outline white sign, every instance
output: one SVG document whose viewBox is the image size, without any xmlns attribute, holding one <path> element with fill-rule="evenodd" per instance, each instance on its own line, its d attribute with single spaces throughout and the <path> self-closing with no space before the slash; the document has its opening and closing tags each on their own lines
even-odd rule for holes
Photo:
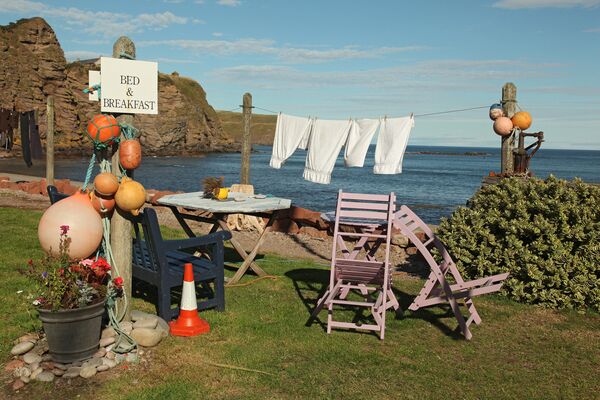
<svg viewBox="0 0 600 400">
<path fill-rule="evenodd" d="M 88 88 L 91 88 L 96 85 L 99 85 L 101 82 L 100 71 L 96 71 L 90 70 L 88 72 L 88 78 L 89 82 L 88 84 Z M 89 97 L 89 101 L 99 101 L 98 90 L 91 91 L 91 89 L 90 90 Z"/>
<path fill-rule="evenodd" d="M 143 114 L 158 114 L 158 66 L 156 62 L 152 62 L 101 57 L 101 112 Z"/>
</svg>

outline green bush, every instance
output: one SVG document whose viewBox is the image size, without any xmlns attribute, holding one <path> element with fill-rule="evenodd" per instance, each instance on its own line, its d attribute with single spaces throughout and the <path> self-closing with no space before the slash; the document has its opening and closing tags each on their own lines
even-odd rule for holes
<svg viewBox="0 0 600 400">
<path fill-rule="evenodd" d="M 557 308 L 585 309 L 600 310 L 600 187 L 585 184 L 580 179 L 570 182 L 551 177 L 546 180 L 510 178 L 504 179 L 496 185 L 490 185 L 477 192 L 467 205 L 456 210 L 449 219 L 443 219 L 437 233 L 448 248 L 462 273 L 471 278 L 509 271 L 510 275 L 505 284 L 504 293 L 517 301 Z"/>
</svg>

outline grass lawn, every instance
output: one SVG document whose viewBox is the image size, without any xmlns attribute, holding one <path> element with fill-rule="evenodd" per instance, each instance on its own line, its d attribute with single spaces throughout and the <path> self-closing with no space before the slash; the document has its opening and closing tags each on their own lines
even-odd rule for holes
<svg viewBox="0 0 600 400">
<path fill-rule="evenodd" d="M 328 336 L 318 322 L 306 328 L 309 311 L 328 280 L 328 266 L 309 261 L 285 259 L 268 254 L 258 262 L 268 272 L 278 277 L 274 280 L 265 279 L 247 286 L 226 289 L 226 313 L 204 312 L 203 317 L 211 323 L 212 333 L 192 338 L 169 337 L 150 353 L 151 362 L 147 365 L 135 365 L 99 374 L 89 380 L 77 379 L 70 384 L 32 382 L 16 396 L 5 383 L 0 396 L 32 399 L 67 398 L 128 399 L 237 399 L 291 398 L 326 399 L 400 398 L 415 399 L 513 399 L 598 398 L 600 391 L 600 316 L 566 311 L 559 312 L 515 303 L 500 296 L 485 296 L 475 300 L 484 323 L 473 327 L 474 340 L 467 342 L 455 333 L 456 322 L 447 308 L 435 307 L 414 313 L 408 311 L 396 318 L 389 312 L 385 341 L 380 341 L 374 334 L 337 331 Z M 8 362 L 12 339 L 40 326 L 25 297 L 30 285 L 16 270 L 30 259 L 41 256 L 36 229 L 41 212 L 0 208 L 0 293 L 1 297 L 0 346 L 2 362 Z M 398 297 L 404 310 L 423 284 L 421 280 L 404 279 L 394 282 Z M 152 305 L 134 298 L 134 308 L 152 311 Z M 241 367 L 252 371 L 230 368 L 226 366 Z"/>
</svg>

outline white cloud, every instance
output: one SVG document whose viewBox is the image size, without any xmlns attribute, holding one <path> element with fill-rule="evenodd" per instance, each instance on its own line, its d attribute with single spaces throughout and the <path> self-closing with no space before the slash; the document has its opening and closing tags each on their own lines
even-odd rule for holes
<svg viewBox="0 0 600 400">
<path fill-rule="evenodd" d="M 223 33 L 221 32 L 214 32 L 211 34 L 215 37 L 222 37 L 223 35 Z"/>
<path fill-rule="evenodd" d="M 163 0 L 164 3 L 171 4 L 179 4 L 184 2 L 184 0 Z"/>
<path fill-rule="evenodd" d="M 201 5 L 205 3 L 205 0 L 195 0 L 194 3 L 197 4 Z"/>
<path fill-rule="evenodd" d="M 546 8 L 561 8 L 584 7 L 586 8 L 593 7 L 600 5 L 600 0 L 500 0 L 493 4 L 493 7 L 507 9 L 523 9 Z"/>
<path fill-rule="evenodd" d="M 34 13 L 41 16 L 58 18 L 65 24 L 66 28 L 77 27 L 87 33 L 98 34 L 107 37 L 112 37 L 120 35 L 141 32 L 148 30 L 159 30 L 175 24 L 185 24 L 189 20 L 185 17 L 178 16 L 169 11 L 160 13 L 132 15 L 120 13 L 101 11 L 88 11 L 73 7 L 54 7 L 43 3 L 26 0 L 14 0 L 10 2 L 0 2 L 0 13 L 14 13 L 29 14 Z"/>
<path fill-rule="evenodd" d="M 188 50 L 219 55 L 249 54 L 258 55 L 270 55 L 286 63 L 311 63 L 326 62 L 344 59 L 361 59 L 382 57 L 389 54 L 420 50 L 426 48 L 422 46 L 390 47 L 384 47 L 369 49 L 361 49 L 355 46 L 346 46 L 341 48 L 325 49 L 316 49 L 289 47 L 287 46 L 279 47 L 274 40 L 249 38 L 232 41 L 222 40 L 174 40 L 140 41 L 137 45 L 144 46 L 166 46 L 177 47 Z M 212 34 L 217 37 L 223 34 L 216 32 Z"/>
<path fill-rule="evenodd" d="M 589 33 L 600 33 L 600 27 L 596 28 L 592 28 L 584 30 L 584 32 Z"/>
<path fill-rule="evenodd" d="M 241 1 L 239 0 L 217 0 L 217 4 L 224 6 L 235 7 L 241 5 Z"/>
<path fill-rule="evenodd" d="M 201 19 L 194 18 L 193 20 L 192 18 L 192 23 L 197 24 L 206 24 L 206 21 Z"/>
</svg>

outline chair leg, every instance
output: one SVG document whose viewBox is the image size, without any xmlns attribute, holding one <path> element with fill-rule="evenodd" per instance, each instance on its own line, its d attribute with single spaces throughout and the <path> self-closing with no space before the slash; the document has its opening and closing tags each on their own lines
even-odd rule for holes
<svg viewBox="0 0 600 400">
<path fill-rule="evenodd" d="M 224 280 L 224 276 L 220 274 L 217 274 L 214 285 L 215 285 L 215 295 L 217 302 L 216 310 L 221 312 L 225 310 L 225 297 Z"/>
<path fill-rule="evenodd" d="M 465 300 L 465 303 L 469 312 L 471 315 L 470 319 L 478 326 L 481 322 L 481 318 L 478 313 L 476 309 L 472 299 L 468 296 Z"/>
<path fill-rule="evenodd" d="M 168 322 L 172 319 L 171 306 L 170 288 L 164 287 L 158 289 L 158 315 L 166 321 Z"/>
</svg>

